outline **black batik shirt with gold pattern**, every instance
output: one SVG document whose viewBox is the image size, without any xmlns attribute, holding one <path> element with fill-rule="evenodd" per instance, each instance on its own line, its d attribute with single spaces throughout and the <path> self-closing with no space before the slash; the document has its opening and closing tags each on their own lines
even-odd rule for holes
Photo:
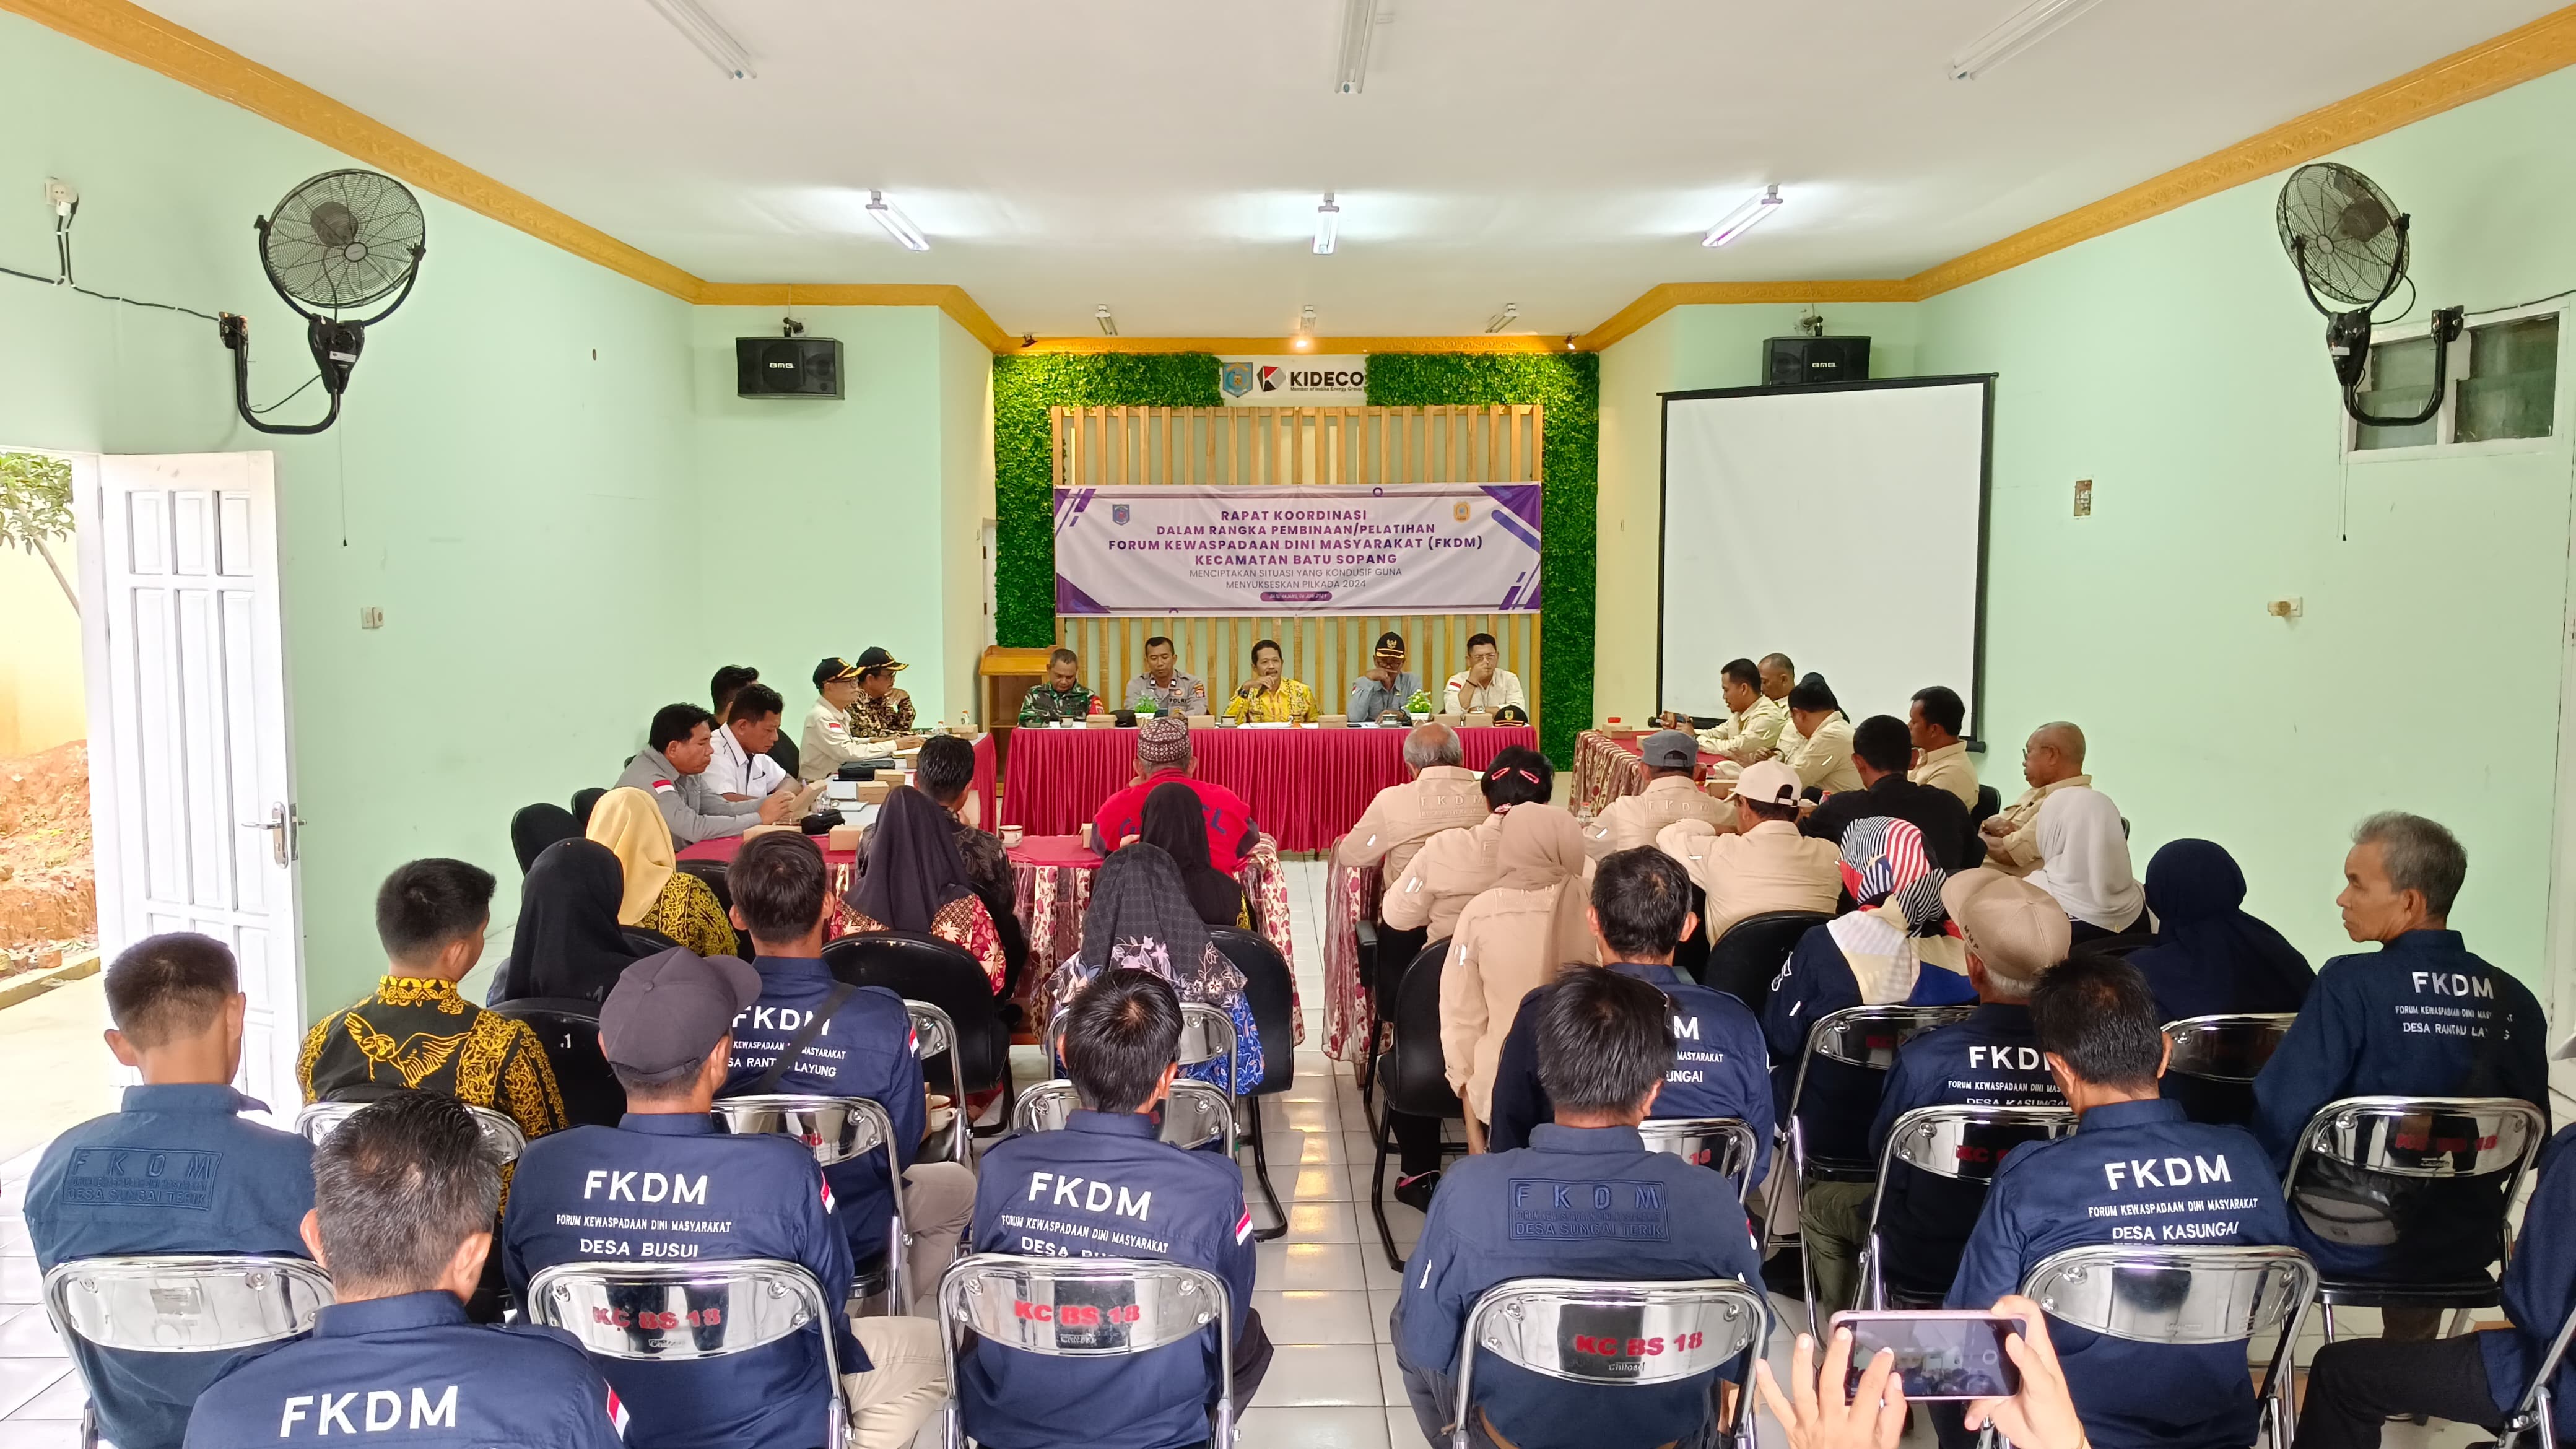
<svg viewBox="0 0 2576 1449">
<path fill-rule="evenodd" d="M 542 1044 L 527 1023 L 467 1003 L 449 981 L 387 975 L 368 998 L 319 1022 L 307 1033 L 297 1071 L 306 1102 L 364 1099 L 378 1090 L 413 1089 L 440 1093 L 508 1115 L 530 1140 L 568 1126 L 566 1109 Z"/>
</svg>

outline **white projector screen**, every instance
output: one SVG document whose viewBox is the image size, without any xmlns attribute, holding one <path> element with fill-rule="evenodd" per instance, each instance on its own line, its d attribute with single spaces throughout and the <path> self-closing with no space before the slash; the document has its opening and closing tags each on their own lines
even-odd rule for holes
<svg viewBox="0 0 2576 1449">
<path fill-rule="evenodd" d="M 1877 713 L 1904 717 L 1914 691 L 1946 684 L 1968 701 L 1968 728 L 1977 731 L 1982 632 L 1983 552 L 1992 377 L 1964 377 L 1664 394 L 1659 708 L 1712 718 L 1726 715 L 1719 669 L 1732 658 L 1783 652 L 1804 673 L 1822 673 L 1853 721 Z"/>
</svg>

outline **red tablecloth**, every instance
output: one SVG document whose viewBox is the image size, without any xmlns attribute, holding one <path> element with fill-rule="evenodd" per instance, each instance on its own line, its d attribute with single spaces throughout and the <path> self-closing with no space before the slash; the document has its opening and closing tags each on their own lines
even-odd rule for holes
<svg viewBox="0 0 2576 1449">
<path fill-rule="evenodd" d="M 1378 790 L 1411 778 L 1400 756 L 1406 731 L 1393 728 L 1213 728 L 1193 730 L 1196 775 L 1232 789 L 1250 804 L 1255 821 L 1285 852 L 1321 851 L 1359 819 Z M 1080 833 L 1107 797 L 1132 782 L 1136 736 L 1129 730 L 1023 729 L 1013 732 L 1011 770 L 1001 820 L 1047 834 Z M 1467 767 L 1481 769 L 1506 746 L 1536 747 L 1535 731 L 1526 725 L 1460 729 Z"/>
</svg>

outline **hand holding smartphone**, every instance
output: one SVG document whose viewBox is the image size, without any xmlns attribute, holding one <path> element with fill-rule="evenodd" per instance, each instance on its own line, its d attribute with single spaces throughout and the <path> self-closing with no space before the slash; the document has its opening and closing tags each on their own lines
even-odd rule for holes
<svg viewBox="0 0 2576 1449">
<path fill-rule="evenodd" d="M 1891 1353 L 1907 1401 L 1955 1401 L 2008 1398 L 2020 1392 L 2022 1373 L 2005 1345 L 2010 1336 L 2027 1333 L 2026 1319 L 2006 1313 L 1962 1310 L 1845 1312 L 1831 1318 L 1828 1331 L 1847 1328 L 1853 1333 L 1848 1390 L 1857 1387 L 1858 1370 L 1884 1348 Z"/>
</svg>

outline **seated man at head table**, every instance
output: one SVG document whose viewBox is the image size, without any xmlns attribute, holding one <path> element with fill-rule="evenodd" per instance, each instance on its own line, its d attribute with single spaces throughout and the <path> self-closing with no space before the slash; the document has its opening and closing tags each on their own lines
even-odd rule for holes
<svg viewBox="0 0 2576 1449">
<path fill-rule="evenodd" d="M 1341 864 L 1355 868 L 1381 863 L 1381 896 L 1392 890 L 1425 842 L 1444 830 L 1475 826 L 1489 815 L 1477 773 L 1463 767 L 1463 742 L 1450 726 L 1435 721 L 1415 727 L 1404 740 L 1403 759 L 1413 777 L 1409 782 L 1379 790 L 1362 816 L 1339 841 L 1335 855 Z"/>
<path fill-rule="evenodd" d="M 2047 1067 L 2079 1123 L 2074 1135 L 2015 1147 L 1998 1167 L 1944 1303 L 1950 1309 L 1981 1309 L 2021 1288 L 2033 1267 L 2062 1250 L 2137 1240 L 2217 1246 L 2287 1244 L 2291 1227 L 2277 1178 L 2256 1141 L 2240 1127 L 2187 1122 L 2179 1105 L 2160 1098 L 2158 1081 L 2171 1054 L 2145 982 L 2125 961 L 2080 952 L 2044 972 L 2031 997 L 2031 1017 Z M 2256 1441 L 2258 1413 L 2245 1342 L 2187 1345 L 2132 1342 L 2053 1322 L 2049 1325 L 2071 1397 L 2092 1445 L 2105 1449 L 2235 1449 Z M 1932 1419 L 1945 1447 L 1969 1444 L 1957 1404 L 1937 1405 Z"/>
<path fill-rule="evenodd" d="M 2022 769 L 2029 790 L 1978 827 L 1987 840 L 1987 864 L 2015 875 L 2027 875 L 2042 864 L 2042 853 L 2037 834 L 2038 812 L 2049 796 L 2063 790 L 2092 787 L 2092 777 L 2084 771 L 2086 744 L 2081 729 L 2063 721 L 2042 724 L 2029 735 L 2022 756 Z"/>
<path fill-rule="evenodd" d="M 738 836 L 752 825 L 775 823 L 784 818 L 796 793 L 782 788 L 756 799 L 728 799 L 706 775 L 716 754 L 712 715 L 689 702 L 668 704 L 656 712 L 649 727 L 647 748 L 635 755 L 609 788 L 634 787 L 652 796 L 678 848 L 704 840 Z"/>
<path fill-rule="evenodd" d="M 889 749 L 909 749 L 921 743 L 921 737 L 913 732 L 916 714 L 910 694 L 895 685 L 895 674 L 909 666 L 881 647 L 873 646 L 863 651 L 857 660 L 859 693 L 849 710 L 851 735 L 865 741 L 877 742 Z"/>
<path fill-rule="evenodd" d="M 2519 1098 L 2550 1114 L 2544 1011 L 2528 986 L 2469 951 L 2447 919 L 2465 880 L 2467 853 L 2450 831 L 2425 817 L 2391 811 L 2361 821 L 2345 861 L 2345 887 L 2336 899 L 2348 937 L 2380 948 L 2326 962 L 2290 1029 L 2255 1080 L 2252 1131 L 2282 1173 L 2311 1117 L 2329 1102 L 2355 1096 L 2486 1096 Z M 2371 1245 L 2338 1241 L 2317 1231 L 2304 1210 L 2293 1218 L 2294 1243 L 2329 1277 L 2403 1281 L 2456 1280 L 2484 1274 L 2504 1250 L 2501 1176 L 2419 1183 L 2411 1225 L 2397 1244 Z M 2397 1306 L 2382 1314 L 2389 1338 L 2429 1339 L 2439 1329 L 2439 1311 Z"/>
<path fill-rule="evenodd" d="M 600 1009 L 600 1048 L 628 1097 L 619 1126 L 581 1126 L 532 1145 L 518 1164 L 503 1231 L 504 1270 L 524 1302 L 532 1277 L 549 1266 L 581 1261 L 775 1259 L 801 1266 L 819 1285 L 827 1309 L 822 1322 L 745 1353 L 695 1361 L 606 1360 L 602 1368 L 637 1420 L 627 1439 L 633 1449 L 744 1449 L 824 1443 L 830 1393 L 820 1332 L 833 1335 L 853 1446 L 902 1446 L 947 1396 L 937 1325 L 913 1316 L 849 1318 L 845 1305 L 855 1277 L 849 1241 L 831 1217 L 835 1197 L 811 1150 L 793 1135 L 728 1133 L 711 1114 L 732 1055 L 731 1022 L 761 999 L 763 979 L 748 962 L 672 949 L 629 965 Z M 691 1211 L 666 1217 L 650 1203 L 657 1190 Z"/>
<path fill-rule="evenodd" d="M 1391 1326 L 1405 1390 L 1424 1433 L 1436 1445 L 1462 1416 L 1479 1445 L 1660 1445 L 1701 1443 L 1712 1413 L 1711 1375 L 1650 1386 L 1593 1386 L 1558 1381 L 1485 1356 L 1475 1366 L 1476 1403 L 1456 1406 L 1454 1379 L 1468 1310 L 1485 1289 L 1526 1276 L 1622 1280 L 1732 1278 L 1758 1284 L 1759 1261 L 1731 1181 L 1676 1155 L 1645 1150 L 1637 1128 L 1652 1112 L 1676 1059 L 1671 1001 L 1654 985 L 1611 970 L 1570 972 L 1548 997 L 1536 1030 L 1539 1076 L 1553 1106 L 1554 1121 L 1533 1126 L 1529 1147 L 1468 1157 L 1445 1172 L 1404 1275 Z"/>
<path fill-rule="evenodd" d="M 1789 723 L 1780 733 L 1775 757 L 1798 773 L 1804 788 L 1826 794 L 1864 788 L 1851 758 L 1853 727 L 1822 675 L 1810 673 L 1795 686 L 1788 697 Z"/>
<path fill-rule="evenodd" d="M 1134 710 L 1139 716 L 1148 714 L 1185 717 L 1208 714 L 1209 698 L 1204 680 L 1176 669 L 1176 649 L 1170 637 L 1157 635 L 1144 641 L 1145 671 L 1131 678 L 1120 700 L 1113 702 L 1113 708 Z"/>
<path fill-rule="evenodd" d="M 1649 1115 L 1656 1118 L 1734 1118 L 1751 1129 L 1756 1147 L 1748 1181 L 1762 1182 L 1772 1146 L 1773 1106 L 1761 1024 L 1740 1000 L 1681 976 L 1671 964 L 1675 946 L 1699 926 L 1690 906 L 1690 882 L 1679 864 L 1651 847 L 1618 851 L 1600 860 L 1591 887 L 1588 917 L 1602 967 L 1653 985 L 1669 999 L 1676 1045 L 1675 1061 Z M 1526 994 L 1501 1049 L 1492 1094 L 1493 1120 L 1487 1134 L 1488 1151 L 1502 1152 L 1527 1145 L 1532 1127 L 1552 1119 L 1553 1107 L 1537 1067 L 1537 1033 L 1547 999 L 1564 986 L 1564 977 Z"/>
<path fill-rule="evenodd" d="M 1283 650 L 1275 639 L 1261 639 L 1251 649 L 1252 677 L 1239 686 L 1222 714 L 1241 723 L 1280 724 L 1314 723 L 1317 713 L 1315 696 L 1308 685 L 1285 675 Z"/>
<path fill-rule="evenodd" d="M 1408 712 L 1413 696 L 1422 691 L 1419 677 L 1406 668 L 1407 654 L 1405 641 L 1399 632 L 1382 632 L 1375 644 L 1370 668 L 1351 682 L 1346 713 L 1351 724 L 1375 722 L 1388 713 Z"/>
<path fill-rule="evenodd" d="M 784 702 L 778 692 L 754 681 L 734 691 L 720 716 L 724 725 L 713 732 L 713 756 L 703 775 L 707 784 L 729 803 L 762 799 L 790 785 L 787 770 L 769 753 L 780 736 Z"/>
<path fill-rule="evenodd" d="M 1450 677 L 1444 687 L 1443 712 L 1452 714 L 1493 713 L 1509 706 L 1526 711 L 1529 702 L 1523 684 L 1515 674 L 1499 668 L 1499 644 L 1491 633 L 1478 632 L 1467 640 L 1468 669 Z"/>
<path fill-rule="evenodd" d="M 1584 828 L 1585 850 L 1595 861 L 1613 852 L 1653 845 L 1660 830 L 1685 819 L 1705 822 L 1714 830 L 1733 830 L 1736 812 L 1731 802 L 1713 799 L 1694 778 L 1699 757 L 1695 737 L 1681 730 L 1663 730 L 1647 735 L 1639 747 L 1644 785 L 1639 792 L 1608 801 Z"/>
<path fill-rule="evenodd" d="M 1721 669 L 1722 693 L 1730 715 L 1697 736 L 1700 749 L 1740 764 L 1755 762 L 1776 750 L 1781 730 L 1787 726 L 1786 704 L 1767 696 L 1762 689 L 1763 675 L 1752 659 L 1736 658 Z M 1676 727 L 1688 722 L 1676 716 Z"/>
<path fill-rule="evenodd" d="M 1236 1412 L 1252 1401 L 1274 1353 L 1251 1299 L 1256 1284 L 1253 1227 L 1238 1169 L 1222 1154 L 1187 1149 L 1161 1141 L 1155 1115 L 1179 1072 L 1180 1001 L 1171 984 L 1143 969 L 1105 971 L 1074 996 L 1061 1017 L 1065 1068 L 1080 1104 L 1060 1129 L 1012 1136 L 992 1147 L 982 1162 L 970 1234 L 973 1251 L 1066 1258 L 1148 1258 L 1209 1271 L 1228 1285 Z M 1210 1439 L 1210 1413 L 1219 1387 L 1218 1337 L 1213 1322 L 1200 1337 L 1139 1355 L 1091 1359 L 1043 1356 L 983 1342 L 961 1360 L 956 1387 L 966 1432 L 978 1442 L 1027 1449 L 1086 1449 L 1108 1443 L 1147 1449 L 1195 1449 Z"/>
<path fill-rule="evenodd" d="M 1045 678 L 1025 695 L 1016 720 L 1020 726 L 1035 726 L 1062 721 L 1079 723 L 1092 714 L 1107 712 L 1099 697 L 1079 681 L 1080 661 L 1075 651 L 1060 646 L 1050 651 Z"/>
<path fill-rule="evenodd" d="M 1801 784 L 1795 772 L 1773 759 L 1747 766 L 1736 782 L 1732 799 L 1736 815 L 1733 829 L 1723 829 L 1702 819 L 1684 819 L 1664 827 L 1656 836 L 1656 845 L 1677 860 L 1706 895 L 1706 932 L 1712 945 L 1737 923 L 1753 915 L 1783 911 L 1834 912 L 1842 895 L 1839 844 L 1805 836 L 1799 830 Z"/>
<path fill-rule="evenodd" d="M 120 1064 L 140 1072 L 142 1083 L 124 1087 L 119 1111 L 71 1127 L 47 1146 L 28 1183 L 23 1211 L 38 1270 L 48 1272 L 67 1259 L 228 1253 L 307 1258 L 299 1229 L 313 1202 L 312 1150 L 303 1138 L 242 1119 L 262 1106 L 230 1086 L 239 1071 L 246 1005 L 231 952 L 208 936 L 179 932 L 150 937 L 124 950 L 105 973 L 106 1043 Z M 75 1334 L 65 1338 L 88 1391 L 100 1435 L 121 1449 L 179 1449 L 192 1408 L 209 1384 L 267 1350 L 226 1353 L 170 1353 L 98 1348 Z"/>
<path fill-rule="evenodd" d="M 1965 706 L 1959 695 L 1948 687 L 1936 685 L 1918 691 L 1910 700 L 1908 724 L 1910 742 L 1915 753 L 1908 777 L 1916 783 L 1935 786 L 1953 793 L 1971 812 L 1977 807 L 1980 782 L 1961 734 L 1965 721 Z"/>
<path fill-rule="evenodd" d="M 1168 783 L 1182 784 L 1199 796 L 1207 821 L 1210 865 L 1221 873 L 1233 875 L 1258 843 L 1260 832 L 1247 804 L 1228 787 L 1194 777 L 1190 730 L 1185 720 L 1166 715 L 1143 720 L 1137 728 L 1135 781 L 1104 801 L 1087 829 L 1090 848 L 1105 856 L 1141 833 L 1145 800 L 1155 787 Z"/>
<path fill-rule="evenodd" d="M 524 1322 L 479 1326 L 468 1321 L 464 1304 L 483 1274 L 501 1189 L 501 1165 L 470 1113 L 444 1096 L 403 1093 L 354 1113 L 312 1154 L 313 1207 L 302 1217 L 301 1239 L 331 1278 L 334 1302 L 319 1311 L 309 1336 L 277 1348 L 226 1375 L 198 1398 L 185 1441 L 189 1449 L 240 1449 L 355 1435 L 433 1449 L 621 1449 L 630 1441 L 627 1409 L 568 1332 Z M 639 1423 L 630 1440 L 645 1443 L 650 1430 Z"/>
<path fill-rule="evenodd" d="M 1843 831 L 1854 821 L 1877 815 L 1909 820 L 1919 828 L 1934 864 L 1946 870 L 1966 869 L 1982 863 L 1985 849 L 1977 831 L 1970 825 L 1968 809 L 1949 791 L 1907 779 L 1906 768 L 1912 749 L 1908 726 L 1891 716 L 1870 716 L 1852 729 L 1851 765 L 1862 781 L 1861 789 L 1840 791 L 1829 797 L 1801 822 L 1802 833 L 1839 844 Z"/>
</svg>

